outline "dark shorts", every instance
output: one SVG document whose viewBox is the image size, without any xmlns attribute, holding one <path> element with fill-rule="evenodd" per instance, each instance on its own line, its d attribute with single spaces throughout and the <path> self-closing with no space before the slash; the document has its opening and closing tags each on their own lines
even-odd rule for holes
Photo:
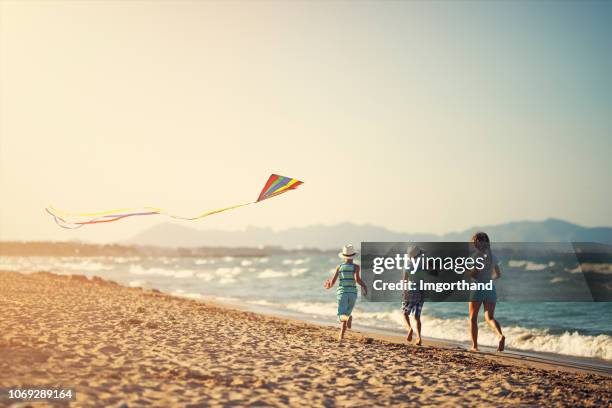
<svg viewBox="0 0 612 408">
<path fill-rule="evenodd" d="M 420 317 L 422 309 L 424 303 L 423 301 L 419 302 L 410 302 L 404 301 L 401 308 L 404 313 L 409 315 L 413 313 L 414 313 L 415 317 Z"/>
</svg>

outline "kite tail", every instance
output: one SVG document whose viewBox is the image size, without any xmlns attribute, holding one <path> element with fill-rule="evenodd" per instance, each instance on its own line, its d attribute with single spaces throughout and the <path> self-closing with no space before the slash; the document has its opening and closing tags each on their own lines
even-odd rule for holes
<svg viewBox="0 0 612 408">
<path fill-rule="evenodd" d="M 275 174 L 272 174 L 268 179 L 256 201 L 236 205 L 202 213 L 194 217 L 186 217 L 173 214 L 159 208 L 151 207 L 129 208 L 125 208 L 101 212 L 89 213 L 71 213 L 57 210 L 50 206 L 44 210 L 51 215 L 56 223 L 61 227 L 65 229 L 77 229 L 87 225 L 114 222 L 125 218 L 137 216 L 162 215 L 175 219 L 192 221 L 223 212 L 245 206 L 257 203 L 295 189 L 303 183 L 299 180 Z"/>
<path fill-rule="evenodd" d="M 175 219 L 186 220 L 190 220 L 188 221 L 196 220 L 215 214 L 241 207 L 257 203 L 255 202 L 250 202 L 223 208 L 216 210 L 205 212 L 195 217 L 185 217 L 171 214 L 163 211 L 159 213 Z"/>
<path fill-rule="evenodd" d="M 149 207 L 142 209 L 124 209 L 112 211 L 108 211 L 97 213 L 70 213 L 56 210 L 51 207 L 45 209 L 47 213 L 51 215 L 59 226 L 65 229 L 78 229 L 85 225 L 107 223 L 117 221 L 129 217 L 151 215 L 163 215 L 174 219 L 187 220 L 197 220 L 215 214 L 256 203 L 254 202 L 249 202 L 202 213 L 194 217 L 187 217 L 173 214 L 161 209 Z M 93 217 L 89 219 L 82 219 L 85 217 Z M 75 217 L 80 219 L 74 220 Z M 69 217 L 73 219 L 69 221 Z M 58 215 L 61 213 L 63 216 Z"/>
</svg>

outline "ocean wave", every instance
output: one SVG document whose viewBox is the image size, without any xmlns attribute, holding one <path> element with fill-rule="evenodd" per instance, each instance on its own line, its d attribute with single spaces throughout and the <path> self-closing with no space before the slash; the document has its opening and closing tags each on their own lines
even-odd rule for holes
<svg viewBox="0 0 612 408">
<path fill-rule="evenodd" d="M 83 260 L 78 262 L 68 262 L 58 263 L 55 267 L 61 269 L 65 269 L 73 271 L 80 271 L 91 272 L 106 271 L 113 270 L 114 266 L 110 265 L 106 265 L 102 263 L 87 260 Z"/>
<path fill-rule="evenodd" d="M 265 270 L 261 272 L 256 276 L 260 279 L 269 279 L 281 277 L 289 276 L 288 272 L 274 271 L 276 270 L 269 269 L 265 269 Z"/>
<path fill-rule="evenodd" d="M 220 277 L 235 277 L 243 272 L 243 269 L 240 267 L 221 267 L 221 268 L 216 269 L 215 274 Z"/>
<path fill-rule="evenodd" d="M 336 316 L 337 306 L 336 302 L 293 302 L 285 305 L 285 309 L 286 308 L 290 310 L 295 311 L 309 315 L 318 316 L 331 317 Z"/>
<path fill-rule="evenodd" d="M 215 270 L 215 275 L 219 278 L 217 282 L 221 285 L 226 285 L 234 283 L 237 281 L 236 276 L 240 275 L 244 270 L 240 267 L 222 267 Z"/>
<path fill-rule="evenodd" d="M 46 270 L 62 274 L 71 273 L 75 271 L 81 272 L 101 272 L 113 270 L 116 267 L 112 264 L 100 262 L 91 258 L 63 257 L 0 257 L 0 268 L 11 271 L 20 272 L 31 272 L 41 270 Z"/>
<path fill-rule="evenodd" d="M 185 291 L 181 289 L 177 289 L 171 293 L 171 295 L 185 298 L 196 299 L 201 299 L 204 297 L 199 293 L 185 292 Z"/>
<path fill-rule="evenodd" d="M 301 259 L 284 259 L 282 262 L 283 265 L 301 265 L 310 261 L 310 258 L 303 258 Z"/>
<path fill-rule="evenodd" d="M 151 282 L 142 280 L 136 280 L 134 281 L 130 281 L 128 284 L 129 287 L 139 287 L 147 289 L 150 289 L 152 286 Z"/>
<path fill-rule="evenodd" d="M 536 263 L 531 261 L 523 260 L 511 260 L 507 263 L 509 267 L 519 268 L 523 268 L 528 271 L 540 271 L 546 269 L 547 267 L 551 267 L 555 265 L 555 262 L 551 261 L 547 263 Z"/>
<path fill-rule="evenodd" d="M 267 279 L 283 277 L 290 277 L 288 276 L 294 277 L 302 275 L 308 271 L 308 268 L 292 268 L 291 270 L 285 271 L 278 271 L 271 269 L 266 269 L 258 274 L 257 277 L 260 279 Z"/>
<path fill-rule="evenodd" d="M 116 264 L 122 264 L 140 261 L 140 257 L 136 256 L 126 257 L 117 256 L 119 257 L 113 257 L 112 256 L 111 261 Z"/>
<path fill-rule="evenodd" d="M 584 357 L 612 360 L 612 336 L 602 334 L 596 336 L 584 335 L 577 332 L 565 332 L 561 334 L 553 334 L 544 329 L 527 328 L 518 326 L 503 327 L 507 347 L 526 351 L 545 352 Z M 421 318 L 423 327 L 423 335 L 430 338 L 463 342 L 469 341 L 467 319 L 443 319 L 426 315 L 426 308 Z M 362 311 L 357 306 L 353 314 L 356 323 L 367 326 L 391 330 L 404 330 L 403 314 L 399 308 L 391 311 Z M 337 306 L 335 302 L 295 302 L 285 305 L 287 309 L 299 312 L 314 317 L 320 316 L 328 318 L 336 316 Z M 495 347 L 497 343 L 495 335 L 485 322 L 481 321 L 479 325 L 479 344 Z"/>
<path fill-rule="evenodd" d="M 198 258 L 200 259 L 196 259 L 194 262 L 195 265 L 202 265 L 215 264 L 216 262 L 216 260 L 212 259 L 208 259 Z"/>
<path fill-rule="evenodd" d="M 251 300 L 247 301 L 247 303 L 260 306 L 270 307 L 279 308 L 283 306 L 280 304 L 268 301 L 264 299 L 260 299 L 258 300 Z"/>
<path fill-rule="evenodd" d="M 579 267 L 582 271 L 583 272 L 591 272 L 603 274 L 612 274 L 612 264 L 610 263 L 582 263 Z"/>
<path fill-rule="evenodd" d="M 200 272 L 195 276 L 198 278 L 206 282 L 213 280 L 216 277 L 214 273 L 210 272 Z"/>
<path fill-rule="evenodd" d="M 129 268 L 129 273 L 135 275 L 153 275 L 169 277 L 173 277 L 183 279 L 192 277 L 195 275 L 195 271 L 188 269 L 178 269 L 176 270 L 156 267 L 150 268 L 145 268 L 138 264 L 132 264 Z"/>
</svg>

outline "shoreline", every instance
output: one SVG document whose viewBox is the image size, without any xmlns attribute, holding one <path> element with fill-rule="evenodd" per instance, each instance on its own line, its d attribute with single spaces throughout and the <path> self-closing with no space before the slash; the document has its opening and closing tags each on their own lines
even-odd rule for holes
<svg viewBox="0 0 612 408">
<path fill-rule="evenodd" d="M 508 348 L 503 352 L 497 352 L 493 346 L 480 346 L 480 352 L 470 352 L 468 342 L 463 343 L 456 341 L 433 338 L 423 336 L 423 346 L 465 352 L 502 362 L 506 361 L 514 364 L 531 365 L 540 368 L 564 371 L 572 373 L 579 373 L 598 374 L 612 378 L 612 361 L 594 358 Z M 236 303 L 220 301 L 205 297 L 201 300 L 195 299 L 193 300 L 217 304 L 221 307 L 226 307 L 241 311 L 250 312 L 294 322 L 305 323 L 321 327 L 338 329 L 339 325 L 333 321 L 325 321 L 303 318 L 300 314 L 264 306 L 248 304 L 244 305 Z M 353 333 L 395 344 L 405 345 L 409 347 L 419 347 L 412 345 L 406 345 L 405 336 L 402 332 L 361 325 L 357 323 L 353 325 Z"/>
<path fill-rule="evenodd" d="M 472 353 L 429 341 L 422 347 L 397 344 L 404 338 L 357 330 L 349 332 L 346 343 L 339 346 L 336 340 L 337 328 L 237 309 L 221 303 L 177 297 L 154 290 L 127 287 L 95 277 L 90 279 L 82 275 L 58 275 L 47 272 L 24 273 L 0 272 L 0 305 L 5 311 L 0 317 L 0 388 L 30 385 L 50 386 L 54 384 L 76 387 L 76 406 L 141 405 L 265 405 L 269 406 L 304 405 L 329 405 L 457 404 L 466 406 L 489 405 L 609 405 L 612 401 L 612 380 L 611 376 L 544 361 L 483 353 Z"/>
</svg>

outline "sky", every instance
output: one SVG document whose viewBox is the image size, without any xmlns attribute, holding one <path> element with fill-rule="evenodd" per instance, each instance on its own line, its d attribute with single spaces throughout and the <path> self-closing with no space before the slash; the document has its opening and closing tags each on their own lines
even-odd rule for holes
<svg viewBox="0 0 612 408">
<path fill-rule="evenodd" d="M 278 173 L 305 181 L 298 190 L 261 203 L 186 224 L 201 229 L 241 230 L 249 226 L 278 228 L 346 222 L 376 224 L 396 231 L 442 233 L 483 225 L 556 217 L 587 226 L 612 226 L 611 198 L 612 92 L 612 2 L 415 2 L 310 2 L 14 1 L 2 1 L 0 10 L 0 240 L 82 240 L 118 243 L 165 219 L 145 217 L 70 231 L 59 229 L 43 211 L 49 205 L 68 211 L 85 212 L 154 205 L 185 216 L 255 199 L 270 173 Z"/>
</svg>

